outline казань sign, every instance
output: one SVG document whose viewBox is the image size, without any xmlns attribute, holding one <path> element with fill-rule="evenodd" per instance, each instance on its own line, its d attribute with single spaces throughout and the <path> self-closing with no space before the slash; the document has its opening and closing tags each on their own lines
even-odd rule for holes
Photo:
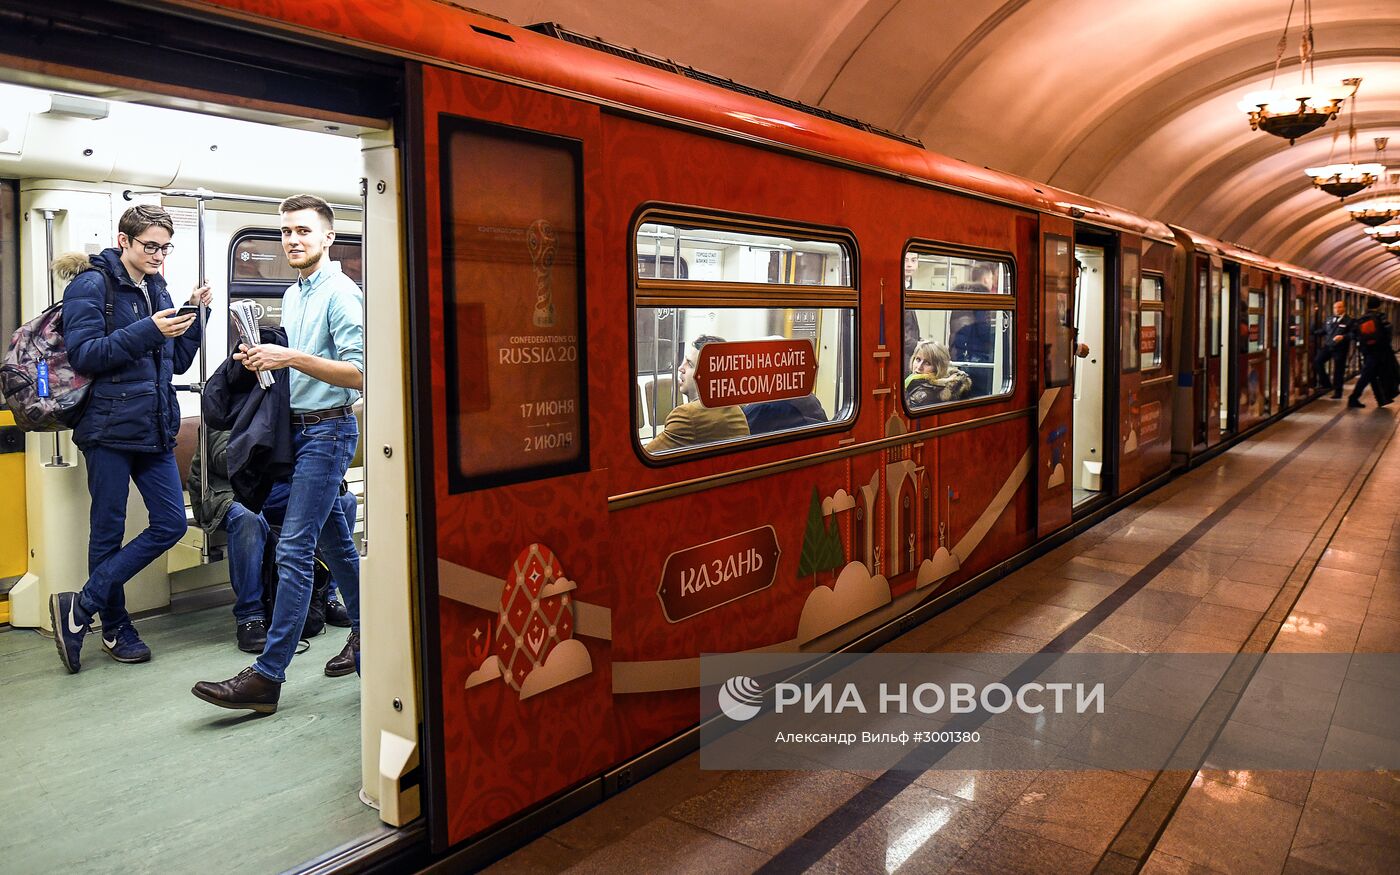
<svg viewBox="0 0 1400 875">
<path fill-rule="evenodd" d="M 773 526 L 763 526 L 673 553 L 666 560 L 658 589 L 658 595 L 667 620 L 674 623 L 767 588 L 773 583 L 780 550 Z"/>
</svg>

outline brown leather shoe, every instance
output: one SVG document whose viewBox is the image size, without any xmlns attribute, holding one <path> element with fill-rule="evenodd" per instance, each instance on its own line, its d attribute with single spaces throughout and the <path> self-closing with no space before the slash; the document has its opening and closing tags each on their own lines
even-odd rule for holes
<svg viewBox="0 0 1400 875">
<path fill-rule="evenodd" d="M 326 663 L 325 668 L 325 674 L 329 677 L 338 677 L 350 674 L 357 670 L 358 659 L 357 659 L 360 648 L 359 631 L 352 631 L 349 635 L 345 645 L 341 652 Z"/>
<path fill-rule="evenodd" d="M 228 681 L 218 682 L 201 681 L 195 684 L 191 691 L 195 696 L 217 706 L 230 709 L 246 709 L 261 713 L 271 714 L 277 710 L 281 684 L 267 679 L 250 666 Z"/>
</svg>

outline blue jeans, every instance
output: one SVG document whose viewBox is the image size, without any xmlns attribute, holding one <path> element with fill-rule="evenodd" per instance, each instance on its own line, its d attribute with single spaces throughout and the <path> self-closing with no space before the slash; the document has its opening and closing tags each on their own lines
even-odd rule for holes
<svg viewBox="0 0 1400 875">
<path fill-rule="evenodd" d="M 266 678 L 282 683 L 306 618 L 313 587 L 313 554 L 317 547 L 340 591 L 355 630 L 359 628 L 359 555 L 352 539 L 353 517 L 347 520 L 339 500 L 339 488 L 359 441 L 355 417 L 347 416 L 304 426 L 293 426 L 294 469 L 287 506 L 275 555 L 278 568 L 278 596 L 269 626 L 267 645 L 252 667 Z"/>
<path fill-rule="evenodd" d="M 235 593 L 234 615 L 237 623 L 242 624 L 254 620 L 265 619 L 262 600 L 263 580 L 262 572 L 265 547 L 269 533 L 269 525 L 262 515 L 251 511 L 235 500 L 224 517 L 223 526 L 229 535 L 227 547 L 231 587 Z"/>
<path fill-rule="evenodd" d="M 174 453 L 129 452 L 98 446 L 83 450 L 86 462 L 88 487 L 91 496 L 88 559 L 89 577 L 79 594 L 79 606 L 90 616 L 100 613 L 105 629 L 114 629 L 131 622 L 125 607 L 124 584 L 177 543 L 187 530 L 182 486 Z M 134 481 L 147 509 L 149 524 L 138 536 L 123 547 L 129 484 Z"/>
</svg>

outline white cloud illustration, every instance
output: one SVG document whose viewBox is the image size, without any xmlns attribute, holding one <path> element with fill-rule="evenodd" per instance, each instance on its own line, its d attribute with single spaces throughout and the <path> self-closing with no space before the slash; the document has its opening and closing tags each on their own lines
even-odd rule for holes
<svg viewBox="0 0 1400 875">
<path fill-rule="evenodd" d="M 833 587 L 817 586 L 808 597 L 799 620 L 797 636 L 799 644 L 804 644 L 889 603 L 891 595 L 888 581 L 881 575 L 871 576 L 863 563 L 853 561 L 847 564 L 838 576 Z"/>
<path fill-rule="evenodd" d="M 500 679 L 502 675 L 502 667 L 499 658 L 495 655 L 491 655 L 484 661 L 480 667 L 469 675 L 465 684 L 465 688 L 469 689 L 480 684 Z"/>
<path fill-rule="evenodd" d="M 585 646 L 580 641 L 571 638 L 560 642 L 549 654 L 545 662 L 532 670 L 526 677 L 520 689 L 520 699 L 525 699 L 591 673 L 592 669 L 591 658 Z"/>
<path fill-rule="evenodd" d="M 933 556 L 924 560 L 921 564 L 916 579 L 916 588 L 922 588 L 940 580 L 956 571 L 960 568 L 960 562 L 946 547 L 940 546 Z"/>
<path fill-rule="evenodd" d="M 822 512 L 824 516 L 828 516 L 854 508 L 856 499 L 842 488 L 832 495 L 823 499 L 822 504 Z"/>
</svg>

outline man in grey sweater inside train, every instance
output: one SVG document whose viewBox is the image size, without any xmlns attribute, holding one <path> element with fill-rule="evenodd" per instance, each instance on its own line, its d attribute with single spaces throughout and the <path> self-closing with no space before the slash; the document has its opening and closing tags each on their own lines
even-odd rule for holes
<svg viewBox="0 0 1400 875">
<path fill-rule="evenodd" d="M 196 683 L 192 694 L 219 707 L 274 713 L 308 609 L 313 587 L 313 551 L 318 548 L 341 590 L 353 627 L 341 658 L 359 664 L 359 556 L 352 537 L 353 522 L 339 509 L 339 487 L 358 445 L 358 427 L 351 409 L 364 386 L 363 293 L 327 255 L 335 235 L 333 211 L 323 199 L 310 195 L 298 195 L 285 199 L 280 207 L 282 244 L 290 265 L 298 271 L 299 280 L 284 292 L 282 322 L 289 344 L 242 345 L 234 357 L 251 371 L 289 369 L 295 462 L 287 508 L 275 556 L 278 567 L 278 595 L 263 650 L 253 665 L 226 681 Z"/>
</svg>

